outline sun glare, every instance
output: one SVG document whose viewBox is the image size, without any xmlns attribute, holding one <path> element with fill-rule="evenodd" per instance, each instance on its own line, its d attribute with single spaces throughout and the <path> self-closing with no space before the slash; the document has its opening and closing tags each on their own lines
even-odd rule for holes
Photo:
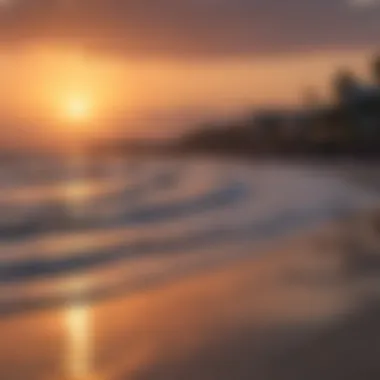
<svg viewBox="0 0 380 380">
<path fill-rule="evenodd" d="M 91 106 L 89 100 L 82 96 L 76 96 L 68 99 L 65 108 L 66 117 L 70 120 L 76 122 L 88 120 L 91 116 Z"/>
</svg>

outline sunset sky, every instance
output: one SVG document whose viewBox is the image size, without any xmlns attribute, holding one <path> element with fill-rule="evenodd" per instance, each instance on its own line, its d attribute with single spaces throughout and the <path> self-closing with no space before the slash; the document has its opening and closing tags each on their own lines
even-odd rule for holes
<svg viewBox="0 0 380 380">
<path fill-rule="evenodd" d="M 380 32 L 380 2 L 371 0 L 123 0 L 0 0 L 0 113 L 4 139 L 30 138 L 35 139 L 57 139 L 76 117 L 82 117 L 82 132 L 87 135 L 107 135 L 119 133 L 125 135 L 162 137 L 178 133 L 191 125 L 210 118 L 232 115 L 266 105 L 292 105 L 297 103 L 304 87 L 316 87 L 323 95 L 327 94 L 329 79 L 337 67 L 346 66 L 365 76 L 368 59 L 375 52 Z"/>
</svg>

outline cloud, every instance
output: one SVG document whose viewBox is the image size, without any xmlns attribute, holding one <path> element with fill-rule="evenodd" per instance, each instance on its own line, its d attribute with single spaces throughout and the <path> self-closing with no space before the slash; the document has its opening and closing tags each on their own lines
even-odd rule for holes
<svg viewBox="0 0 380 380">
<path fill-rule="evenodd" d="M 5 46 L 38 41 L 62 41 L 71 44 L 78 44 L 86 48 L 113 53 L 152 57 L 175 56 L 229 56 L 341 46 L 356 46 L 371 45 L 377 43 L 380 27 L 379 21 L 380 9 L 375 9 L 369 15 L 351 11 L 352 7 L 344 0 L 143 0 L 13 0 L 13 4 L 8 1 L 7 7 L 0 8 L 0 42 Z"/>
</svg>

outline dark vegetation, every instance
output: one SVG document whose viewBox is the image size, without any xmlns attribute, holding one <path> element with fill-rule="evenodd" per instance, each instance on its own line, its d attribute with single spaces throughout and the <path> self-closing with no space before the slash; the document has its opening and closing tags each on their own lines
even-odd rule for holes
<svg viewBox="0 0 380 380">
<path fill-rule="evenodd" d="M 241 122 L 225 126 L 213 125 L 203 127 L 183 137 L 174 149 L 184 152 L 206 152 L 227 154 L 280 155 L 306 155 L 310 154 L 323 155 L 375 155 L 380 153 L 380 56 L 374 59 L 371 69 L 371 79 L 369 83 L 365 83 L 348 71 L 342 70 L 336 73 L 332 81 L 332 98 L 328 101 L 321 100 L 313 90 L 305 92 L 303 104 L 298 110 L 271 110 L 261 111 Z"/>
</svg>

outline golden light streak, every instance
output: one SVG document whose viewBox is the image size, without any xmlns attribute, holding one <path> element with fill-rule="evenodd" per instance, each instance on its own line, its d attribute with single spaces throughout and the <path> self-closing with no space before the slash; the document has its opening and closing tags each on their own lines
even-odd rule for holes
<svg viewBox="0 0 380 380">
<path fill-rule="evenodd" d="M 91 337 L 90 320 L 90 311 L 88 307 L 84 305 L 77 305 L 69 308 L 66 313 L 66 319 L 68 334 L 68 347 L 67 368 L 67 372 L 69 379 L 78 380 L 88 379 L 91 372 L 91 353 L 92 345 L 90 337 Z"/>
<path fill-rule="evenodd" d="M 67 366 L 66 370 L 69 380 L 88 380 L 92 371 L 92 350 L 93 344 L 91 340 L 92 333 L 91 318 L 91 310 L 89 305 L 77 303 L 70 306 L 66 312 L 65 316 L 67 328 Z M 66 190 L 66 200 L 65 205 L 70 218 L 74 220 L 81 217 L 84 210 L 85 201 L 88 195 L 88 186 L 75 182 L 75 176 L 84 177 L 82 162 L 78 157 L 72 157 L 69 163 Z M 75 295 L 80 295 L 87 287 L 87 281 L 83 278 L 79 277 L 71 281 L 67 285 Z M 75 102 L 72 106 L 73 117 L 82 117 L 85 111 L 84 104 Z M 78 240 L 78 249 L 81 244 Z"/>
</svg>

